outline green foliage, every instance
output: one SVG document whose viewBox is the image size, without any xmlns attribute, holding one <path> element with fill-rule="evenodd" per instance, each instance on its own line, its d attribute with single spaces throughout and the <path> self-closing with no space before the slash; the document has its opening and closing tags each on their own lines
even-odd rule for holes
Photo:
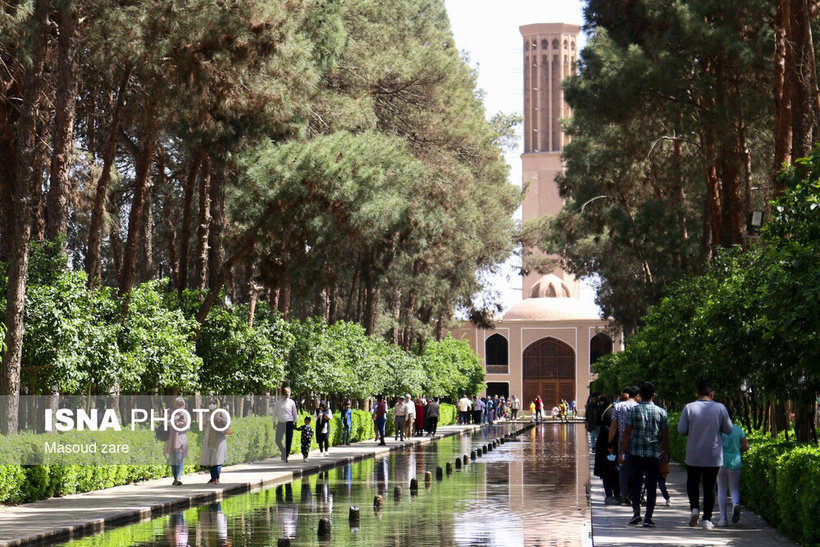
<svg viewBox="0 0 820 547">
<path fill-rule="evenodd" d="M 692 399 L 697 380 L 709 378 L 716 386 L 718 398 L 725 401 L 738 397 L 741 380 L 747 380 L 759 400 L 792 400 L 808 406 L 820 387 L 819 361 L 820 335 L 820 211 L 819 155 L 800 163 L 808 168 L 791 184 L 792 189 L 775 201 L 773 217 L 763 231 L 761 247 L 744 251 L 731 249 L 718 253 L 703 275 L 683 280 L 671 287 L 666 297 L 645 316 L 643 327 L 629 339 L 625 351 L 609 356 L 596 364 L 600 385 L 608 389 L 649 379 L 655 382 L 664 399 L 678 406 Z M 793 169 L 786 174 L 787 178 L 796 176 Z"/>
<path fill-rule="evenodd" d="M 769 522 L 778 523 L 778 531 L 804 545 L 816 544 L 820 539 L 815 522 L 817 512 L 820 508 L 820 448 L 761 437 L 750 440 L 750 449 L 744 456 L 744 468 L 741 477 L 741 490 L 743 502 Z"/>
<path fill-rule="evenodd" d="M 152 393 L 154 389 L 192 392 L 196 388 L 201 360 L 195 353 L 191 342 L 198 326 L 196 322 L 185 317 L 181 311 L 171 310 L 164 306 L 161 291 L 168 280 L 159 280 L 142 284 L 131 292 L 129 313 L 120 336 L 120 344 L 124 363 L 116 378 L 124 392 Z"/>
<path fill-rule="evenodd" d="M 640 323 L 643 315 L 665 295 L 667 286 L 687 276 L 701 272 L 709 256 L 710 246 L 729 246 L 739 243 L 742 227 L 741 194 L 744 183 L 766 189 L 773 175 L 770 161 L 755 162 L 746 168 L 746 158 L 768 158 L 772 152 L 771 53 L 774 39 L 770 28 L 774 11 L 772 3 L 760 0 L 665 2 L 637 0 L 628 3 L 591 0 L 585 8 L 589 38 L 578 63 L 578 72 L 565 81 L 566 98 L 573 111 L 566 130 L 573 137 L 564 149 L 565 171 L 558 182 L 566 203 L 562 212 L 553 220 L 540 241 L 545 251 L 560 254 L 569 271 L 598 283 L 597 300 L 604 313 L 619 322 L 629 336 Z M 749 194 L 753 207 L 762 207 L 768 197 L 761 191 Z"/>
<path fill-rule="evenodd" d="M 197 385 L 206 392 L 224 394 L 248 394 L 272 392 L 280 385 L 285 375 L 284 364 L 291 340 L 291 335 L 281 318 L 259 322 L 252 328 L 247 323 L 247 310 L 240 306 L 235 306 L 227 310 L 218 309 L 211 312 L 202 327 L 196 343 L 197 353 L 202 359 Z"/>
<path fill-rule="evenodd" d="M 103 387 L 114 385 L 124 362 L 117 342 L 121 331 L 117 304 L 110 289 L 89 292 L 86 288 L 86 276 L 83 272 L 66 271 L 51 275 L 51 282 L 46 284 L 32 283 L 28 285 L 22 362 L 24 367 L 40 367 L 36 374 L 35 388 L 49 394 L 55 387 L 61 392 L 80 392 L 91 382 Z"/>
<path fill-rule="evenodd" d="M 468 342 L 457 340 L 448 335 L 442 342 L 430 341 L 425 345 L 421 357 L 424 365 L 426 377 L 422 391 L 429 396 L 449 397 L 455 400 L 464 395 L 473 396 L 485 388 L 484 379 L 484 369 L 478 357 L 472 350 Z"/>
</svg>

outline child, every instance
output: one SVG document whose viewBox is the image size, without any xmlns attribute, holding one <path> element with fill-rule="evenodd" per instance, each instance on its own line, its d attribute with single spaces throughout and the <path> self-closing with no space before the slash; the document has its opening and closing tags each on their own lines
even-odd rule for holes
<svg viewBox="0 0 820 547">
<path fill-rule="evenodd" d="M 308 462 L 308 456 L 314 432 L 312 427 L 310 425 L 311 417 L 305 417 L 303 426 L 295 428 L 296 430 L 301 432 L 301 452 L 304 458 L 304 462 Z"/>
</svg>

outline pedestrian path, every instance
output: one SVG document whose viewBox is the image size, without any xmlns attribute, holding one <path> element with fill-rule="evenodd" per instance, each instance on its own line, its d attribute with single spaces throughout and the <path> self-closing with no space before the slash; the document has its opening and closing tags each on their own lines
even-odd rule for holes
<svg viewBox="0 0 820 547">
<path fill-rule="evenodd" d="M 220 500 L 225 497 L 287 483 L 306 474 L 385 454 L 411 444 L 429 443 L 433 440 L 428 437 L 414 437 L 404 442 L 387 439 L 387 446 L 381 446 L 375 441 L 365 441 L 347 446 L 332 446 L 329 457 L 320 457 L 318 451 L 312 451 L 307 462 L 303 462 L 300 454 L 292 455 L 288 463 L 284 463 L 277 457 L 258 462 L 223 467 L 219 485 L 207 484 L 210 476 L 207 472 L 183 475 L 183 486 L 172 486 L 170 477 L 59 498 L 53 498 L 32 503 L 0 508 L 0 546 L 11 546 L 60 541 L 100 532 L 113 527 L 155 518 L 161 515 Z M 438 427 L 438 437 L 460 434 L 481 427 L 473 425 Z"/>
<path fill-rule="evenodd" d="M 658 491 L 658 502 L 653 517 L 656 528 L 646 528 L 628 525 L 633 509 L 628 506 L 604 505 L 604 493 L 601 479 L 592 474 L 594 459 L 590 456 L 590 490 L 593 546 L 622 545 L 690 545 L 771 546 L 798 545 L 785 538 L 761 518 L 742 506 L 741 521 L 726 528 L 702 529 L 688 526 L 690 513 L 686 491 L 686 473 L 684 467 L 670 462 L 670 472 L 667 478 L 667 487 L 672 503 L 672 507 L 665 506 L 663 498 Z M 714 511 L 714 524 L 720 519 L 716 499 Z M 642 517 L 646 507 L 642 507 Z"/>
</svg>

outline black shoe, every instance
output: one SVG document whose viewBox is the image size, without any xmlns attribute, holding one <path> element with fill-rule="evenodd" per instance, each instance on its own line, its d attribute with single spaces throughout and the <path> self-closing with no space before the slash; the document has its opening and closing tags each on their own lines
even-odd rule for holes
<svg viewBox="0 0 820 547">
<path fill-rule="evenodd" d="M 652 517 L 645 517 L 644 521 L 642 526 L 646 528 L 654 528 L 655 524 L 651 518 Z"/>
<path fill-rule="evenodd" d="M 642 519 L 640 515 L 634 515 L 630 521 L 629 520 L 629 525 L 637 525 L 641 523 Z"/>
</svg>

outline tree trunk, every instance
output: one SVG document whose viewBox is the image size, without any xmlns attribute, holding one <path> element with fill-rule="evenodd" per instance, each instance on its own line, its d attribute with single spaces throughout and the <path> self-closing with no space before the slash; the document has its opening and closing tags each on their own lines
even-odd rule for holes
<svg viewBox="0 0 820 547">
<path fill-rule="evenodd" d="M 222 266 L 217 280 L 217 284 L 210 289 L 208 294 L 203 302 L 197 315 L 196 319 L 201 325 L 205 321 L 210 310 L 217 298 L 222 286 L 228 278 L 233 267 L 239 262 L 248 256 L 253 252 L 255 244 L 254 234 L 251 232 L 247 232 L 241 241 L 237 251 Z"/>
<path fill-rule="evenodd" d="M 224 206 L 226 176 L 227 166 L 220 162 L 215 162 L 212 169 L 210 208 L 211 208 L 211 224 L 209 232 L 209 262 L 208 266 L 209 278 L 208 286 L 211 288 L 217 284 L 221 265 L 225 262 L 224 238 L 225 228 L 227 223 Z"/>
<path fill-rule="evenodd" d="M 134 193 L 129 216 L 128 232 L 120 277 L 119 294 L 123 299 L 122 306 L 122 314 L 123 318 L 127 317 L 130 298 L 130 293 L 134 280 L 136 261 L 145 197 L 150 185 L 150 174 L 151 160 L 156 143 L 158 107 L 150 98 L 146 110 L 146 126 L 142 129 L 141 144 L 138 159 L 136 157 Z"/>
<path fill-rule="evenodd" d="M 118 283 L 122 269 L 123 257 L 122 240 L 120 230 L 120 219 L 114 215 L 112 224 L 109 231 L 109 243 L 111 250 L 113 271 L 109 273 L 108 277 L 111 284 Z M 114 210 L 116 207 L 112 207 Z"/>
<path fill-rule="evenodd" d="M 176 232 L 173 220 L 173 191 L 168 184 L 165 169 L 165 161 L 164 152 L 160 149 L 158 152 L 158 182 L 163 192 L 163 211 L 168 250 L 168 256 L 171 282 L 174 287 L 177 287 L 178 263 L 176 245 Z"/>
<path fill-rule="evenodd" d="M 289 277 L 286 271 L 280 278 L 279 299 L 279 310 L 282 314 L 285 321 L 290 320 L 290 311 L 291 289 Z"/>
<path fill-rule="evenodd" d="M 144 282 L 154 278 L 153 249 L 153 185 L 149 185 L 146 189 L 144 209 L 140 237 L 142 244 L 139 248 L 140 252 L 140 282 Z"/>
<path fill-rule="evenodd" d="M 36 0 L 31 23 L 33 27 L 33 48 L 31 52 L 31 65 L 26 71 L 23 82 L 17 138 L 17 147 L 15 159 L 15 178 L 12 189 L 14 202 L 14 226 L 11 258 L 8 271 L 8 283 L 5 316 L 6 333 L 5 338 L 6 350 L 3 354 L 0 381 L 0 394 L 6 396 L 3 404 L 0 408 L 0 432 L 5 435 L 16 434 L 18 427 L 21 361 L 24 326 L 25 299 L 31 231 L 31 216 L 33 188 L 40 183 L 40 173 L 36 168 L 37 131 L 38 121 L 42 115 L 40 100 L 45 85 L 43 71 L 46 55 L 49 25 L 48 20 L 49 4 L 48 0 Z"/>
<path fill-rule="evenodd" d="M 192 216 L 193 196 L 195 184 L 203 157 L 202 153 L 198 151 L 193 154 L 189 171 L 184 188 L 184 193 L 182 226 L 179 238 L 179 272 L 177 289 L 181 292 L 187 287 L 188 279 L 188 253 L 191 230 Z"/>
<path fill-rule="evenodd" d="M 50 175 L 50 183 L 48 198 L 46 237 L 52 241 L 61 236 L 65 237 L 67 229 L 69 182 L 69 172 L 71 163 L 79 64 L 78 57 L 79 47 L 78 14 L 77 6 L 71 0 L 65 0 L 59 7 L 59 25 L 57 82 L 55 104 L 54 147 L 51 158 Z"/>
<path fill-rule="evenodd" d="M 117 137 L 118 139 L 121 115 L 132 72 L 129 67 L 124 73 L 119 85 L 119 89 L 103 154 L 103 162 L 102 171 L 95 192 L 94 204 L 90 223 L 88 248 L 86 258 L 86 270 L 88 274 L 88 285 L 90 289 L 101 282 L 101 249 L 102 227 L 105 214 L 105 205 L 107 198 L 108 187 L 111 177 L 111 169 L 115 160 Z"/>
<path fill-rule="evenodd" d="M 798 400 L 794 401 L 795 413 L 795 438 L 797 442 L 806 443 L 817 443 L 817 437 L 814 425 L 816 414 L 816 402 L 811 395 L 804 397 L 804 401 Z"/>
<path fill-rule="evenodd" d="M 196 267 L 196 288 L 201 291 L 205 292 L 208 282 L 207 272 L 208 260 L 208 251 L 209 231 L 211 222 L 210 205 L 210 199 L 211 163 L 209 157 L 206 155 L 203 161 L 199 192 L 199 220 L 197 246 Z"/>
<path fill-rule="evenodd" d="M 811 73 L 814 64 L 811 58 L 815 53 L 811 41 L 810 15 L 807 0 L 791 0 L 791 21 L 790 25 L 791 35 L 789 42 L 793 48 L 793 69 L 791 76 L 794 82 L 792 89 L 792 161 L 810 155 L 813 145 L 814 109 L 816 98 L 816 90 L 812 89 L 812 85 L 815 79 Z M 786 74 L 787 79 L 791 75 Z"/>
<path fill-rule="evenodd" d="M 790 0 L 777 0 L 775 20 L 774 89 L 775 116 L 774 139 L 774 168 L 775 178 L 773 182 L 774 196 L 780 195 L 782 189 L 776 176 L 790 160 L 790 155 L 792 136 L 792 110 L 791 99 L 793 82 L 791 75 L 793 68 L 793 55 L 792 48 L 789 43 L 790 31 Z"/>
<path fill-rule="evenodd" d="M 368 286 L 366 293 L 366 309 L 364 326 L 368 335 L 373 334 L 375 330 L 375 326 L 379 300 L 379 290 L 373 286 Z"/>
</svg>

